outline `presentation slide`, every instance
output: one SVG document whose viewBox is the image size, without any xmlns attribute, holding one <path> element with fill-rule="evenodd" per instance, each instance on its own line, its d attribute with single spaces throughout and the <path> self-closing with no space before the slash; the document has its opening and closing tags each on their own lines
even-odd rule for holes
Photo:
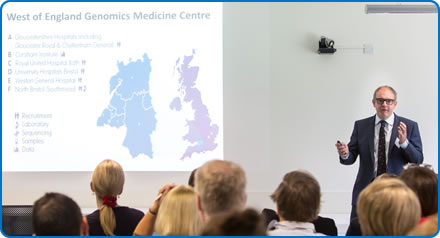
<svg viewBox="0 0 440 238">
<path fill-rule="evenodd" d="M 118 161 L 126 171 L 189 171 L 212 159 L 223 159 L 223 74 L 222 3 L 150 3 L 146 2 L 124 3 L 109 3 L 66 2 L 54 3 L 10 2 L 2 7 L 2 171 L 92 171 L 101 160 L 110 159 Z"/>
</svg>

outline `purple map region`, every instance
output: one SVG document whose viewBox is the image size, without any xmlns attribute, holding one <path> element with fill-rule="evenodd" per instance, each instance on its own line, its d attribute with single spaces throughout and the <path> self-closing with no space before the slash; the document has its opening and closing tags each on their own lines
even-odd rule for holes
<svg viewBox="0 0 440 238">
<path fill-rule="evenodd" d="M 176 63 L 176 68 L 179 75 L 179 90 L 178 88 L 179 95 L 183 95 L 183 99 L 179 97 L 174 98 L 170 104 L 170 108 L 177 111 L 181 111 L 182 105 L 181 100 L 185 103 L 190 103 L 194 113 L 194 120 L 187 120 L 188 133 L 182 137 L 191 144 L 186 150 L 180 159 L 191 158 L 194 153 L 202 153 L 213 150 L 217 147 L 217 143 L 215 142 L 219 128 L 217 124 L 211 124 L 211 120 L 208 112 L 208 108 L 203 104 L 200 91 L 195 86 L 196 81 L 198 76 L 199 68 L 198 66 L 191 66 L 190 64 L 193 59 L 195 53 L 193 50 L 193 55 L 189 56 L 184 56 L 183 62 L 181 64 L 179 59 Z"/>
</svg>

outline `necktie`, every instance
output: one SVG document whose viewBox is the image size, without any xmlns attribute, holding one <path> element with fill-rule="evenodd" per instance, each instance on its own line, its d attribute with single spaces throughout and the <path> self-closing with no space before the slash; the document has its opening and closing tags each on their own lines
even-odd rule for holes
<svg viewBox="0 0 440 238">
<path fill-rule="evenodd" d="M 385 136 L 385 130 L 384 128 L 386 124 L 386 122 L 382 120 L 380 129 L 379 134 L 378 153 L 378 159 L 377 172 L 377 176 L 382 175 L 380 174 L 386 173 L 386 163 Z"/>
</svg>

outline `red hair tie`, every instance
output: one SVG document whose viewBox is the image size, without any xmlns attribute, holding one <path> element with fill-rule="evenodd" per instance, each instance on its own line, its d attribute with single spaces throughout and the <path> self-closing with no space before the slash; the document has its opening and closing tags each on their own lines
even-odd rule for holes
<svg viewBox="0 0 440 238">
<path fill-rule="evenodd" d="M 116 202 L 117 198 L 113 196 L 104 196 L 103 199 L 103 204 L 111 207 L 115 207 L 117 205 Z"/>
</svg>

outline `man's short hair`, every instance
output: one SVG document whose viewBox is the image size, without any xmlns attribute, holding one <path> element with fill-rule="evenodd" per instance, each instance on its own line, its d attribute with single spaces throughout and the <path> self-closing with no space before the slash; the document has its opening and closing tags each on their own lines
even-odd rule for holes
<svg viewBox="0 0 440 238">
<path fill-rule="evenodd" d="M 280 217 L 281 217 L 289 221 L 306 222 L 310 222 L 316 219 L 319 213 L 321 193 L 320 190 L 320 186 L 317 180 L 310 174 L 304 171 L 294 171 L 286 174 L 281 182 L 275 191 L 271 196 L 272 200 L 277 204 Z"/>
<path fill-rule="evenodd" d="M 246 182 L 245 172 L 243 170 L 239 165 L 230 161 L 214 160 L 206 163 L 197 170 L 195 177 L 195 190 L 199 193 L 202 209 L 203 207 L 204 212 L 210 216 L 217 213 L 228 212 L 237 209 L 244 209 L 247 197 L 245 192 Z"/>
<path fill-rule="evenodd" d="M 419 199 L 422 211 L 422 217 L 426 217 L 433 214 L 438 213 L 438 176 L 435 172 L 428 168 L 420 167 L 413 167 L 405 170 L 401 173 L 400 177 L 406 184 L 409 187 L 415 192 Z"/>
<path fill-rule="evenodd" d="M 399 179 L 393 178 L 386 178 L 384 179 L 376 179 L 360 193 L 357 203 L 357 213 L 359 218 L 359 222 L 361 226 L 362 235 L 367 236 L 407 236 L 409 232 L 416 227 L 421 215 L 421 211 L 419 201 L 415 193 Z"/>
<path fill-rule="evenodd" d="M 77 203 L 67 196 L 59 193 L 47 193 L 33 204 L 33 211 L 32 220 L 34 233 L 38 236 L 79 236 L 81 231 L 82 216 L 81 211 Z"/>
<path fill-rule="evenodd" d="M 392 92 L 394 95 L 394 100 L 397 100 L 397 93 L 391 86 L 385 85 L 383 86 L 381 86 L 377 88 L 374 92 L 373 97 L 373 101 L 376 97 L 376 94 L 379 90 L 383 88 L 387 88 L 392 91 Z"/>
</svg>

